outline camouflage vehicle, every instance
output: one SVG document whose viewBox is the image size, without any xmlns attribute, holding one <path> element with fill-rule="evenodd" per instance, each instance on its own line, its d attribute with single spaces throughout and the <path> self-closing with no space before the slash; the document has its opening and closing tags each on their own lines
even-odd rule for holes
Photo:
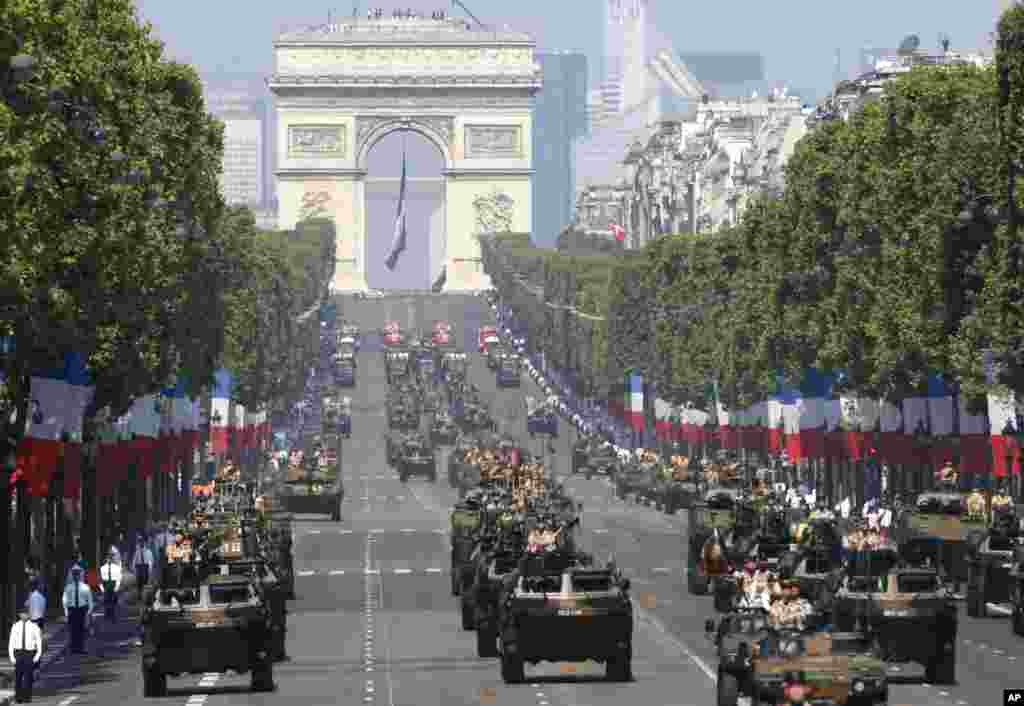
<svg viewBox="0 0 1024 706">
<path fill-rule="evenodd" d="M 762 570 L 776 571 L 781 557 L 790 550 L 791 540 L 788 513 L 779 506 L 759 507 L 750 502 L 740 502 L 737 509 L 739 517 L 738 524 L 742 526 L 753 525 L 751 533 L 740 531 L 732 538 L 733 546 L 728 556 L 736 568 L 750 561 Z M 730 612 L 735 607 L 738 585 L 736 576 L 727 575 L 717 577 L 713 586 L 715 609 L 720 612 Z"/>
<path fill-rule="evenodd" d="M 161 697 L 166 695 L 168 676 L 228 672 L 251 673 L 251 686 L 254 691 L 272 691 L 274 687 L 273 673 L 274 623 L 259 586 L 247 576 L 213 575 L 196 584 L 180 588 L 158 588 L 143 612 L 141 621 L 144 629 L 142 656 L 143 690 L 144 697 Z"/>
<path fill-rule="evenodd" d="M 305 467 L 300 469 L 289 469 L 289 476 L 281 485 L 279 501 L 281 509 L 293 514 L 320 514 L 327 515 L 336 522 L 341 520 L 341 505 L 344 495 L 344 488 L 340 473 L 336 467 L 332 470 L 321 469 L 312 464 L 316 461 L 307 457 Z"/>
<path fill-rule="evenodd" d="M 623 465 L 615 478 L 616 496 L 622 500 L 631 495 L 640 498 L 646 490 L 654 484 L 654 477 L 656 469 L 642 466 L 634 462 L 630 462 Z"/>
<path fill-rule="evenodd" d="M 346 404 L 344 400 L 332 397 L 324 397 L 322 405 L 322 418 L 323 426 L 326 432 L 336 434 L 347 438 L 351 437 L 351 409 L 350 404 Z"/>
<path fill-rule="evenodd" d="M 420 432 L 408 436 L 401 446 L 397 461 L 397 466 L 401 482 L 405 483 L 411 475 L 427 476 L 432 482 L 436 482 L 437 476 L 436 460 L 434 452 L 427 439 Z"/>
<path fill-rule="evenodd" d="M 885 664 L 874 651 L 871 637 L 862 633 L 828 631 L 822 628 L 820 616 L 812 616 L 811 623 L 803 629 L 770 627 L 763 610 L 725 615 L 719 621 L 707 620 L 706 632 L 718 652 L 717 701 L 718 706 L 736 706 L 742 696 L 753 706 L 766 706 L 784 703 L 830 706 L 880 706 L 888 703 L 888 682 Z"/>
<path fill-rule="evenodd" d="M 395 432 L 386 434 L 385 441 L 385 449 L 387 464 L 393 468 L 397 467 L 402 448 L 407 440 L 415 435 L 415 432 Z"/>
<path fill-rule="evenodd" d="M 732 536 L 737 524 L 737 495 L 720 491 L 710 491 L 701 502 L 690 507 L 688 513 L 688 548 L 687 589 L 690 594 L 703 595 L 712 590 L 715 579 L 731 575 L 728 554 Z"/>
<path fill-rule="evenodd" d="M 554 552 L 549 554 L 525 554 L 515 572 L 506 578 L 500 618 L 500 650 L 502 679 L 508 684 L 521 683 L 525 678 L 524 665 L 546 661 L 597 661 L 606 663 L 606 675 L 610 680 L 632 681 L 632 639 L 634 623 L 629 580 L 613 567 L 593 568 L 589 557 L 566 552 Z"/>
<path fill-rule="evenodd" d="M 936 684 L 954 684 L 956 666 L 955 651 L 959 609 L 934 568 L 901 566 L 900 554 L 894 548 L 861 553 L 850 561 L 847 572 L 833 598 L 833 621 L 838 630 L 851 630 L 858 626 L 874 640 L 885 662 L 915 662 L 924 666 L 926 682 Z"/>
<path fill-rule="evenodd" d="M 497 426 L 495 421 L 486 407 L 482 404 L 474 402 L 466 402 L 463 406 L 463 413 L 459 421 L 461 428 L 466 431 L 492 431 L 496 430 Z"/>
<path fill-rule="evenodd" d="M 386 412 L 389 429 L 396 430 L 415 431 L 419 429 L 420 425 L 420 413 L 418 408 L 413 401 L 392 400 L 387 403 Z"/>
<path fill-rule="evenodd" d="M 447 472 L 448 476 L 449 486 L 458 490 L 461 498 L 472 488 L 478 486 L 481 480 L 481 475 L 479 467 L 467 461 L 467 455 L 474 446 L 468 441 L 458 442 L 455 448 L 449 455 Z"/>
<path fill-rule="evenodd" d="M 778 562 L 778 571 L 780 575 L 794 580 L 798 583 L 803 594 L 813 600 L 817 600 L 827 593 L 832 591 L 838 583 L 843 570 L 843 546 L 838 523 L 834 519 L 816 518 L 809 521 L 797 539 L 797 550 L 784 552 Z"/>
<path fill-rule="evenodd" d="M 356 359 L 354 350 L 349 346 L 345 346 L 335 354 L 333 358 L 334 378 L 336 385 L 344 387 L 352 387 L 356 386 Z"/>
<path fill-rule="evenodd" d="M 1020 523 L 1015 513 L 1011 510 L 996 513 L 993 523 L 985 532 L 972 533 L 967 539 L 967 557 L 968 575 L 966 597 L 968 615 L 972 617 L 988 617 L 990 604 L 994 604 L 1012 615 L 1018 614 L 1018 601 L 1014 601 L 1014 590 L 1019 581 L 1013 575 L 1024 552 L 1020 539 Z"/>
<path fill-rule="evenodd" d="M 480 658 L 498 657 L 499 610 L 502 604 L 500 600 L 504 580 L 516 569 L 519 556 L 522 550 L 522 543 L 508 537 L 504 537 L 493 549 L 478 555 L 472 583 L 466 590 L 467 601 L 473 605 L 473 623 L 477 638 L 477 653 Z"/>
<path fill-rule="evenodd" d="M 481 528 L 481 511 L 476 503 L 459 503 L 450 514 L 451 570 L 452 596 L 459 596 L 464 588 L 472 584 L 473 566 L 471 558 L 478 541 L 478 534 Z"/>
<path fill-rule="evenodd" d="M 214 568 L 218 574 L 226 576 L 248 577 L 259 584 L 271 618 L 271 630 L 273 637 L 270 647 L 270 653 L 275 662 L 286 659 L 287 610 L 286 603 L 288 597 L 285 586 L 281 582 L 271 563 L 258 553 L 254 555 L 226 558 L 224 563 Z"/>
<path fill-rule="evenodd" d="M 983 535 L 987 528 L 986 518 L 969 516 L 966 512 L 967 495 L 949 488 L 920 494 L 913 508 L 898 514 L 896 533 L 901 541 L 917 538 L 927 538 L 932 540 L 933 562 L 943 566 L 948 576 L 953 580 L 961 582 L 969 580 L 966 557 L 968 548 L 968 537 L 973 534 Z"/>
<path fill-rule="evenodd" d="M 496 383 L 499 388 L 506 387 L 521 387 L 521 369 L 522 363 L 520 358 L 516 353 L 506 352 L 501 354 L 496 367 Z"/>
<path fill-rule="evenodd" d="M 441 365 L 445 380 L 450 384 L 467 380 L 468 370 L 468 356 L 464 353 L 447 352 L 443 355 Z"/>
<path fill-rule="evenodd" d="M 411 356 L 409 350 L 389 350 L 385 352 L 385 365 L 387 382 L 391 384 L 400 380 L 405 379 L 411 374 Z"/>
<path fill-rule="evenodd" d="M 597 475 L 612 479 L 617 478 L 617 471 L 620 462 L 613 446 L 609 443 L 599 443 L 588 447 L 583 459 L 578 459 L 574 448 L 574 464 L 573 473 L 582 472 L 588 480 Z"/>
<path fill-rule="evenodd" d="M 450 445 L 455 443 L 459 434 L 459 430 L 455 421 L 447 411 L 440 411 L 435 414 L 430 427 L 430 432 L 433 443 Z"/>
<path fill-rule="evenodd" d="M 503 355 L 511 352 L 503 344 L 495 344 L 487 346 L 486 355 L 486 362 L 488 369 L 495 371 L 497 370 Z"/>
</svg>

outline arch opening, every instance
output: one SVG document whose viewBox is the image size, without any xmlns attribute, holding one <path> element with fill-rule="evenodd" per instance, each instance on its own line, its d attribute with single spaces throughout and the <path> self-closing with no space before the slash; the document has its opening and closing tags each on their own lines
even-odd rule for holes
<svg viewBox="0 0 1024 706">
<path fill-rule="evenodd" d="M 444 264 L 446 240 L 444 171 L 447 159 L 434 140 L 414 128 L 386 129 L 383 135 L 369 141 L 364 149 L 363 162 L 365 166 L 366 260 L 367 283 L 371 288 L 383 290 L 408 289 L 428 290 L 438 277 Z M 406 248 L 398 258 L 392 271 L 384 264 L 392 250 L 398 209 L 403 148 L 405 152 L 406 176 L 405 210 L 406 214 Z"/>
</svg>

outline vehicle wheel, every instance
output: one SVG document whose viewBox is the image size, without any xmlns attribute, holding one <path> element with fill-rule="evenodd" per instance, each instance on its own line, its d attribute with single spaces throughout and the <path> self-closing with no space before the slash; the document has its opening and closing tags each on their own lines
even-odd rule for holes
<svg viewBox="0 0 1024 706">
<path fill-rule="evenodd" d="M 251 676 L 251 687 L 252 691 L 261 692 L 270 692 L 274 690 L 273 671 L 273 663 L 269 660 L 254 665 Z"/>
<path fill-rule="evenodd" d="M 709 589 L 710 581 L 708 577 L 701 576 L 693 569 L 689 569 L 687 575 L 687 584 L 688 592 L 692 595 L 706 595 Z"/>
<path fill-rule="evenodd" d="M 155 670 L 151 669 L 149 670 L 144 670 L 143 677 L 143 696 L 149 698 L 157 698 L 166 696 L 167 686 L 167 676 Z"/>
<path fill-rule="evenodd" d="M 469 599 L 467 591 L 463 589 L 461 596 L 461 623 L 462 629 L 468 631 L 475 630 L 475 612 L 473 603 Z"/>
<path fill-rule="evenodd" d="M 627 647 L 616 657 L 608 660 L 606 664 L 606 678 L 611 681 L 622 682 L 630 682 L 633 678 L 631 664 L 631 647 Z"/>
<path fill-rule="evenodd" d="M 503 681 L 507 684 L 515 684 L 522 683 L 525 679 L 524 662 L 517 652 L 511 652 L 507 649 L 503 649 L 501 656 L 501 670 Z M 510 646 L 514 648 L 514 642 Z"/>
<path fill-rule="evenodd" d="M 737 706 L 739 695 L 739 684 L 738 680 L 734 675 L 720 671 L 718 675 L 717 686 L 717 706 Z"/>
<path fill-rule="evenodd" d="M 955 647 L 951 651 L 942 653 L 934 657 L 925 667 L 925 681 L 932 684 L 939 685 L 952 685 L 956 684 L 955 674 L 956 670 Z M 953 639 L 955 644 L 955 638 L 947 638 Z"/>
<path fill-rule="evenodd" d="M 478 625 L 477 630 L 477 653 L 479 658 L 491 658 L 498 657 L 499 653 L 497 647 L 497 631 L 492 625 Z"/>
</svg>

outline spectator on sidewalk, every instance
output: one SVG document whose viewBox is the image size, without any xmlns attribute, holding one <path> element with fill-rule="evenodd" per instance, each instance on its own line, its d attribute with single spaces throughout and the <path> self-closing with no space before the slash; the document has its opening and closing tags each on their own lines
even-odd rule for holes
<svg viewBox="0 0 1024 706">
<path fill-rule="evenodd" d="M 154 566 L 154 557 L 150 548 L 145 544 L 141 534 L 137 539 L 137 543 L 131 564 L 132 570 L 136 578 L 138 594 L 140 600 L 147 585 Z"/>
<path fill-rule="evenodd" d="M 92 591 L 83 580 L 81 567 L 75 566 L 72 570 L 72 580 L 65 589 L 63 600 L 63 605 L 70 632 L 70 649 L 73 654 L 85 654 L 84 644 L 86 628 L 94 607 Z"/>
<path fill-rule="evenodd" d="M 30 620 L 38 626 L 41 631 L 44 629 L 47 604 L 47 600 L 41 589 L 41 581 L 37 579 L 31 586 L 31 592 L 25 603 L 25 607 L 28 611 Z"/>
<path fill-rule="evenodd" d="M 40 630 L 30 619 L 29 611 L 23 610 L 19 612 L 19 620 L 12 628 L 9 639 L 9 658 L 15 668 L 15 703 L 30 703 L 32 699 L 32 691 L 34 671 L 42 656 L 42 636 Z"/>
<path fill-rule="evenodd" d="M 102 591 L 105 617 L 108 622 L 116 622 L 118 595 L 122 581 L 122 571 L 119 563 L 115 562 L 113 552 L 111 552 L 106 563 L 100 568 L 100 586 Z"/>
<path fill-rule="evenodd" d="M 72 582 L 73 578 L 73 572 L 76 565 L 84 574 L 86 567 L 86 563 L 83 552 L 79 550 L 71 561 L 66 572 L 64 584 L 66 586 Z"/>
<path fill-rule="evenodd" d="M 118 565 L 122 564 L 121 553 L 116 542 L 111 544 L 108 553 L 108 559 Z"/>
</svg>

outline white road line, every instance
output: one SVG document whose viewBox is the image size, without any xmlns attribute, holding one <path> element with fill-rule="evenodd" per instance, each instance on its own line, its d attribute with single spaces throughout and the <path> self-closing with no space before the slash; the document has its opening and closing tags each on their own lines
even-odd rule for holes
<svg viewBox="0 0 1024 706">
<path fill-rule="evenodd" d="M 58 706 L 68 706 L 78 699 L 80 697 L 77 695 L 73 695 L 66 698 L 59 702 Z"/>
<path fill-rule="evenodd" d="M 656 631 L 671 645 L 687 656 L 711 682 L 717 682 L 716 671 L 711 668 L 702 658 L 697 655 L 684 643 L 671 634 L 662 622 L 653 614 L 642 607 L 636 606 L 635 608 L 642 622 L 645 622 Z"/>
<path fill-rule="evenodd" d="M 323 531 L 319 530 L 310 530 L 309 533 L 310 534 L 319 535 Z"/>
<path fill-rule="evenodd" d="M 593 533 L 598 534 L 606 534 L 610 531 L 607 529 L 595 529 L 594 528 Z"/>
<path fill-rule="evenodd" d="M 302 570 L 304 571 L 299 571 L 297 575 L 301 577 L 303 577 L 310 576 L 315 574 L 315 571 L 307 570 Z"/>
<path fill-rule="evenodd" d="M 394 569 L 393 572 L 395 574 L 409 574 L 413 573 L 411 569 Z"/>
<path fill-rule="evenodd" d="M 328 575 L 334 576 L 343 575 L 345 574 L 345 570 L 331 570 Z"/>
<path fill-rule="evenodd" d="M 385 531 L 382 529 L 371 529 L 370 531 L 369 529 L 369 534 L 377 534 L 382 533 Z"/>
<path fill-rule="evenodd" d="M 364 575 L 379 575 L 381 570 L 377 569 L 373 569 L 368 568 L 364 569 Z"/>
<path fill-rule="evenodd" d="M 399 531 L 402 533 L 413 533 L 417 531 L 414 529 L 408 528 L 404 528 Z"/>
<path fill-rule="evenodd" d="M 670 573 L 671 569 L 664 567 L 657 567 L 650 570 L 653 572 L 658 573 Z"/>
<path fill-rule="evenodd" d="M 342 534 L 348 535 L 349 534 L 353 534 L 353 530 L 343 529 L 344 530 L 339 530 L 339 533 Z"/>
<path fill-rule="evenodd" d="M 438 574 L 442 573 L 442 569 L 440 568 L 429 568 L 425 570 L 427 571 L 425 572 L 433 574 Z"/>
</svg>

